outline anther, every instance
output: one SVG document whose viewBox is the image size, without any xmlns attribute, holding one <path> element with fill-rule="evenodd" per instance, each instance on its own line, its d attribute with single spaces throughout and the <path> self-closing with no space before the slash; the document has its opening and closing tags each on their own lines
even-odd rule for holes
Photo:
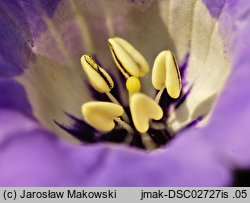
<svg viewBox="0 0 250 203">
<path fill-rule="evenodd" d="M 88 102 L 83 104 L 81 110 L 82 110 L 82 114 L 87 123 L 88 123 L 95 128 L 101 131 L 108 131 L 112 130 L 115 126 L 115 124 L 114 120 L 118 120 L 117 118 L 123 115 L 124 111 L 123 107 L 117 104 L 116 104 L 109 102 Z"/>
<path fill-rule="evenodd" d="M 108 73 L 96 63 L 92 57 L 88 55 L 83 55 L 81 58 L 81 62 L 83 69 L 87 76 L 90 83 L 95 90 L 101 93 L 106 93 L 111 91 L 111 90 L 114 86 L 113 80 L 112 79 Z"/>
<path fill-rule="evenodd" d="M 142 77 L 146 75 L 149 71 L 149 66 L 147 62 L 140 52 L 133 47 L 130 43 L 123 39 L 118 37 L 113 37 L 115 38 L 110 38 L 108 41 L 112 56 L 117 66 L 124 76 L 127 78 L 131 76 L 138 77 Z"/>
<path fill-rule="evenodd" d="M 149 123 L 150 119 L 159 120 L 162 118 L 163 114 L 163 112 L 160 106 L 154 100 L 142 93 L 134 93 L 130 98 L 130 109 L 132 117 L 133 122 L 135 126 L 135 127 L 139 132 L 144 133 L 148 130 L 149 126 Z"/>
<path fill-rule="evenodd" d="M 174 56 L 169 50 L 166 50 L 166 51 L 159 52 L 161 53 L 156 57 L 153 67 L 152 74 L 152 83 L 155 89 L 160 90 L 165 86 L 166 90 L 169 95 L 170 96 L 175 99 L 179 97 L 181 92 L 182 85 L 181 82 L 181 78 L 178 65 Z"/>
</svg>

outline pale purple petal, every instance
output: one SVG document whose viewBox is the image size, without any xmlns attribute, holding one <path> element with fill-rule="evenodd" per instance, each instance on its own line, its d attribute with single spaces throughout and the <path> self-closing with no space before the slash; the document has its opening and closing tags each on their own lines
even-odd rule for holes
<svg viewBox="0 0 250 203">
<path fill-rule="evenodd" d="M 0 137 L 0 155 L 1 169 L 0 180 L 1 186 L 154 186 L 207 186 L 211 185 L 218 186 L 224 185 L 229 183 L 231 178 L 229 171 L 221 165 L 215 157 L 216 151 L 201 140 L 195 135 L 191 137 L 184 137 L 170 146 L 172 150 L 160 151 L 151 154 L 141 151 L 132 150 L 127 148 L 110 146 L 109 145 L 81 146 L 66 143 L 54 135 L 42 129 L 33 121 L 17 112 L 2 110 L 0 113 L 0 126 L 1 130 Z M 194 145 L 187 145 L 187 140 L 191 141 Z M 15 128 L 13 129 L 12 122 L 15 121 Z"/>
<path fill-rule="evenodd" d="M 0 78 L 0 93 L 1 97 L 0 102 L 0 108 L 9 109 L 14 109 L 19 111 L 29 116 L 32 116 L 32 109 L 27 97 L 26 93 L 22 85 L 21 85 L 17 82 L 13 80 L 3 79 Z"/>
<path fill-rule="evenodd" d="M 0 33 L 0 76 L 6 76 L 8 77 L 17 75 L 23 72 L 23 71 L 27 66 L 27 61 L 34 56 L 33 55 L 31 49 L 29 45 L 29 41 L 31 40 L 28 27 L 22 11 L 19 6 L 13 6 L 14 2 L 8 0 L 9 4 L 5 3 L 8 1 L 1 1 L 0 6 L 0 28 L 1 26 Z"/>
<path fill-rule="evenodd" d="M 250 64 L 249 56 L 250 48 L 250 34 L 249 36 L 250 28 L 250 17 L 249 12 L 250 4 L 243 1 L 238 1 L 234 3 L 229 1 L 229 2 L 225 8 L 226 14 L 222 15 L 222 28 L 229 25 L 228 19 L 231 19 L 230 24 L 232 25 L 227 28 L 231 36 L 231 40 L 228 46 L 230 51 L 230 55 L 232 60 L 232 71 L 224 90 L 220 97 L 209 126 L 204 131 L 208 139 L 212 140 L 219 148 L 225 152 L 225 156 L 229 159 L 234 167 L 250 167 L 250 147 L 249 149 L 250 141 L 250 127 L 249 123 L 250 117 L 250 90 L 249 92 Z"/>
<path fill-rule="evenodd" d="M 231 180 L 230 171 L 225 168 L 216 158 L 217 152 L 204 142 L 197 137 L 197 134 L 189 137 L 183 137 L 168 147 L 170 148 L 152 154 L 148 154 L 124 150 L 125 149 L 120 149 L 115 153 L 110 154 L 110 158 L 105 161 L 109 165 L 102 169 L 97 175 L 96 183 L 92 183 L 91 185 L 129 186 L 212 186 L 220 186 L 229 184 Z"/>
<path fill-rule="evenodd" d="M 43 22 L 43 16 L 38 12 L 33 13 L 32 11 L 37 11 L 37 3 L 40 1 L 22 1 L 14 0 L 10 1 L 4 0 L 0 2 L 0 64 L 0 76 L 9 77 L 19 75 L 27 68 L 28 62 L 33 61 L 35 58 L 32 48 L 34 44 L 34 38 L 40 33 L 45 30 L 46 26 Z M 46 12 L 49 17 L 52 15 L 59 1 L 53 1 L 43 0 L 40 7 Z M 36 27 L 33 26 L 35 23 Z"/>
</svg>

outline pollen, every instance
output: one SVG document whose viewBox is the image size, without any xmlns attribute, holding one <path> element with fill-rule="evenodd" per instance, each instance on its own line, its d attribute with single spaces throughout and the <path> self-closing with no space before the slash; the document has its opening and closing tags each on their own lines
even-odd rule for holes
<svg viewBox="0 0 250 203">
<path fill-rule="evenodd" d="M 141 87 L 140 80 L 136 77 L 132 77 L 134 76 L 130 77 L 129 77 L 126 82 L 126 87 L 130 94 L 131 93 L 139 92 Z"/>
</svg>

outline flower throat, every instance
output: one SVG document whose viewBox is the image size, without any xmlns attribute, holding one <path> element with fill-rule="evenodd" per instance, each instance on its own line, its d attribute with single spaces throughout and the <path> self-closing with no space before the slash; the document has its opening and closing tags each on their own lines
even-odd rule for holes
<svg viewBox="0 0 250 203">
<path fill-rule="evenodd" d="M 61 125 L 59 125 L 84 143 L 110 142 L 108 143 L 123 143 L 127 145 L 151 151 L 164 145 L 175 135 L 171 133 L 168 127 L 167 121 L 169 109 L 173 103 L 183 102 L 185 95 L 182 95 L 182 81 L 178 65 L 174 55 L 171 51 L 165 50 L 159 53 L 154 62 L 152 69 L 152 74 L 151 81 L 153 86 L 157 92 L 155 98 L 150 97 L 140 91 L 141 87 L 140 79 L 148 74 L 150 69 L 148 63 L 141 53 L 137 50 L 127 41 L 118 37 L 108 39 L 108 44 L 114 61 L 125 80 L 124 89 L 127 93 L 129 106 L 124 106 L 117 96 L 112 92 L 115 88 L 114 81 L 107 71 L 101 67 L 91 56 L 84 54 L 81 58 L 82 67 L 87 77 L 89 85 L 99 94 L 106 95 L 109 101 L 92 101 L 84 103 L 81 108 L 82 114 L 84 121 L 71 116 L 75 120 L 76 124 L 73 128 L 67 128 Z"/>
</svg>

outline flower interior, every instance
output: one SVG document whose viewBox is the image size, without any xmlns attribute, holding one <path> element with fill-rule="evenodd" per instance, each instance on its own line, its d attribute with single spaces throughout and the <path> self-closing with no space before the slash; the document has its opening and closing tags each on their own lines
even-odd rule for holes
<svg viewBox="0 0 250 203">
<path fill-rule="evenodd" d="M 213 18 L 202 1 L 148 1 L 136 1 L 84 1 L 62 1 L 52 18 L 45 12 L 41 12 L 46 29 L 39 36 L 35 36 L 32 50 L 35 55 L 35 60 L 30 62 L 29 67 L 17 80 L 23 84 L 27 92 L 35 116 L 44 127 L 71 141 L 76 142 L 72 135 L 83 143 L 94 143 L 98 142 L 121 143 L 143 149 L 150 150 L 166 145 L 174 136 L 191 126 L 201 127 L 208 124 L 212 113 L 213 107 L 223 87 L 230 70 L 226 43 L 228 39 L 222 37 L 217 19 Z M 113 36 L 121 36 L 121 38 L 110 38 Z M 81 57 L 82 71 L 79 61 Z"/>
<path fill-rule="evenodd" d="M 124 143 L 130 146 L 146 149 L 148 152 L 166 144 L 175 135 L 169 131 L 167 123 L 170 107 L 178 101 L 183 101 L 184 96 L 180 97 L 182 88 L 180 71 L 174 55 L 171 51 L 167 50 L 160 52 L 156 58 L 152 70 L 152 85 L 158 91 L 153 99 L 144 93 L 140 92 L 141 86 L 140 78 L 145 77 L 148 73 L 150 69 L 147 61 L 138 50 L 133 47 L 130 43 L 119 37 L 109 38 L 108 42 L 112 56 L 117 66 L 121 73 L 121 79 L 123 83 L 122 89 L 117 91 L 127 91 L 127 101 L 123 102 L 116 96 L 120 94 L 113 95 L 111 91 L 114 87 L 114 83 L 111 76 L 90 56 L 85 54 L 81 58 L 81 62 L 83 69 L 87 76 L 88 81 L 94 90 L 100 94 L 105 94 L 110 101 L 92 101 L 84 103 L 81 109 L 84 120 L 82 129 L 91 127 L 95 129 L 86 136 L 83 130 L 81 139 L 85 142 L 107 142 Z M 73 135 L 75 134 L 73 130 L 67 129 Z M 125 105 L 127 102 L 129 105 Z"/>
</svg>

